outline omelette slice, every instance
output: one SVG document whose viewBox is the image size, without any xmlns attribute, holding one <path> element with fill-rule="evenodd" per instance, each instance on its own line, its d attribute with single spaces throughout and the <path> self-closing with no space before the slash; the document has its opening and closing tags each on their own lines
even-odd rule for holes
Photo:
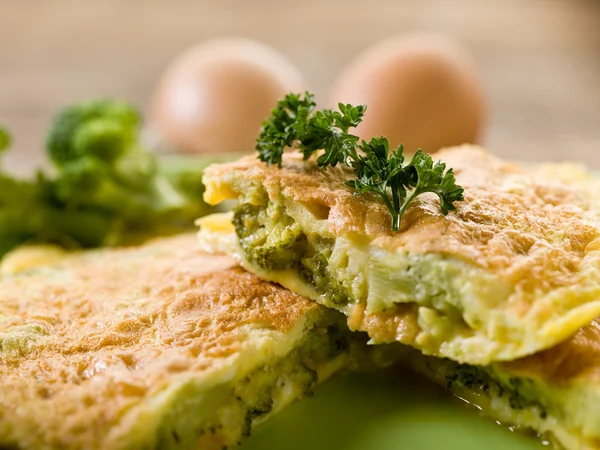
<svg viewBox="0 0 600 450">
<path fill-rule="evenodd" d="M 24 258 L 34 255 L 37 262 L 41 255 L 29 249 L 22 255 L 11 255 L 3 264 L 3 275 L 0 280 L 0 449 L 225 449 L 235 445 L 252 427 L 294 400 L 309 394 L 314 386 L 345 367 L 351 361 L 350 353 L 360 338 L 347 330 L 343 316 L 242 270 L 232 259 L 198 253 L 194 234 L 159 240 L 137 248 L 88 252 L 68 257 L 61 254 L 54 265 L 27 269 Z"/>
<path fill-rule="evenodd" d="M 600 184 L 579 167 L 568 164 L 529 168 L 501 160 L 478 147 L 461 146 L 435 154 L 455 170 L 457 183 L 464 187 L 465 201 L 455 203 L 457 210 L 444 217 L 435 194 L 420 195 L 407 209 L 398 232 L 392 232 L 389 213 L 383 202 L 367 195 L 357 196 L 343 183 L 352 177 L 351 169 L 339 165 L 322 171 L 313 160 L 303 161 L 300 153 L 284 153 L 282 167 L 267 166 L 251 155 L 232 163 L 209 166 L 204 175 L 206 201 L 214 205 L 226 199 L 239 200 L 232 215 L 218 215 L 199 220 L 201 245 L 212 252 L 225 252 L 236 258 L 245 269 L 347 315 L 350 329 L 367 331 L 373 343 L 403 342 L 429 354 L 479 366 L 498 360 L 510 360 L 539 351 L 563 341 L 600 313 L 600 195 Z"/>
<path fill-rule="evenodd" d="M 455 393 L 459 397 L 481 409 L 483 413 L 505 424 L 522 429 L 530 428 L 539 433 L 542 438 L 568 450 L 595 450 L 600 448 L 600 319 L 595 319 L 569 339 L 553 348 L 511 362 L 497 362 L 487 366 L 479 367 L 424 355 L 407 346 L 404 361 L 415 370 Z"/>
</svg>

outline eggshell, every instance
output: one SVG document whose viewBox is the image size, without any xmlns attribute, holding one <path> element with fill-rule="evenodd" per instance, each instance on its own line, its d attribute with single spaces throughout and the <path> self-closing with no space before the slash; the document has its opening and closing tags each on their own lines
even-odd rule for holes
<svg viewBox="0 0 600 450">
<path fill-rule="evenodd" d="M 358 55 L 342 72 L 334 83 L 330 92 L 328 103 L 332 107 L 339 102 L 368 105 L 364 121 L 355 131 L 361 138 L 368 139 L 374 136 L 386 136 L 394 147 L 403 142 L 406 150 L 413 152 L 420 148 L 427 152 L 433 152 L 443 147 L 467 143 L 476 143 L 480 139 L 485 122 L 486 112 L 483 89 L 478 79 L 473 59 L 467 50 L 451 39 L 440 35 L 419 33 L 415 33 L 386 39 Z"/>
<path fill-rule="evenodd" d="M 230 38 L 215 40 L 200 44 L 185 51 L 170 64 L 158 84 L 151 103 L 149 118 L 150 128 L 172 146 L 184 152 L 214 153 L 248 151 L 252 150 L 262 122 L 267 117 L 277 101 L 290 91 L 303 91 L 306 85 L 299 71 L 277 51 L 267 45 L 247 39 Z"/>
</svg>

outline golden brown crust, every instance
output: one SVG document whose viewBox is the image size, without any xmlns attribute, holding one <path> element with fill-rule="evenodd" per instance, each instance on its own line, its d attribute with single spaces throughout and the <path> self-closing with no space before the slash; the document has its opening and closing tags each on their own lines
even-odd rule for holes
<svg viewBox="0 0 600 450">
<path fill-rule="evenodd" d="M 577 380 L 583 381 L 588 386 L 596 385 L 600 380 L 600 318 L 596 318 L 588 325 L 578 330 L 574 336 L 552 348 L 514 361 L 505 362 L 500 365 L 507 373 L 540 379 L 552 386 L 570 386 Z"/>
<path fill-rule="evenodd" d="M 270 199 L 284 198 L 287 203 L 301 204 L 314 215 L 316 221 L 325 219 L 329 235 L 388 250 L 421 255 L 434 254 L 459 260 L 491 277 L 507 289 L 501 304 L 491 304 L 500 298 L 489 299 L 490 307 L 507 313 L 506 337 L 510 342 L 503 342 L 491 332 L 489 338 L 498 348 L 494 353 L 478 356 L 443 350 L 437 355 L 453 357 L 464 362 L 487 364 L 491 359 L 508 360 L 549 347 L 567 338 L 600 312 L 600 196 L 600 183 L 584 171 L 567 164 L 527 168 L 498 158 L 479 147 L 462 146 L 441 151 L 435 155 L 455 170 L 458 184 L 465 188 L 465 201 L 456 203 L 457 210 L 445 216 L 440 211 L 438 198 L 432 194 L 421 195 L 408 209 L 399 232 L 392 233 L 389 211 L 377 198 L 356 195 L 343 183 L 352 176 L 350 169 L 339 166 L 325 170 L 317 168 L 314 160 L 304 161 L 298 152 L 285 153 L 282 168 L 268 167 L 251 155 L 233 163 L 211 166 L 205 171 L 206 199 L 213 202 L 247 195 L 248 182 L 265 189 Z M 351 328 L 367 331 L 381 342 L 399 341 L 413 345 L 419 329 L 415 309 L 400 308 L 386 313 L 364 312 L 364 306 L 349 307 Z M 485 333 L 493 326 L 478 319 L 480 331 Z M 424 340 L 417 345 L 426 348 L 430 344 Z"/>
<path fill-rule="evenodd" d="M 43 268 L 31 274 L 6 278 L 0 282 L 0 434 L 4 438 L 17 428 L 24 444 L 44 442 L 57 447 L 92 448 L 99 446 L 108 430 L 119 422 L 125 413 L 150 395 L 161 390 L 173 377 L 206 372 L 219 367 L 226 357 L 236 353 L 246 344 L 248 328 L 286 333 L 320 307 L 276 285 L 264 282 L 239 268 L 230 258 L 205 255 L 196 250 L 194 235 L 159 240 L 144 247 L 100 252 L 69 258 L 54 268 Z"/>
<path fill-rule="evenodd" d="M 444 150 L 435 154 L 454 169 L 458 183 L 465 188 L 465 201 L 456 203 L 457 211 L 443 217 L 436 195 L 424 194 L 407 210 L 400 232 L 392 233 L 389 213 L 384 204 L 369 196 L 354 196 L 352 190 L 343 183 L 351 177 L 350 169 L 340 166 L 323 170 L 317 168 L 314 161 L 304 162 L 300 153 L 285 153 L 282 168 L 267 167 L 251 155 L 233 163 L 209 166 L 205 175 L 207 179 L 217 180 L 231 174 L 264 184 L 271 199 L 281 194 L 312 209 L 327 212 L 329 229 L 335 237 L 352 234 L 385 248 L 398 248 L 419 253 L 438 253 L 457 256 L 484 268 L 492 270 L 527 289 L 549 289 L 571 283 L 581 261 L 586 255 L 587 246 L 599 236 L 598 229 L 585 214 L 592 207 L 588 190 L 597 190 L 600 185 L 588 178 L 591 187 L 557 182 L 544 175 L 543 170 L 527 170 L 520 166 L 500 159 L 477 147 L 463 146 Z"/>
</svg>

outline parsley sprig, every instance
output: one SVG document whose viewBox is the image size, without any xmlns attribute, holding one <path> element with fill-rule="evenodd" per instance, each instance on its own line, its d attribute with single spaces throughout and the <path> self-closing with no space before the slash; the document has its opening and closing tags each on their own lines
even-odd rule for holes
<svg viewBox="0 0 600 450">
<path fill-rule="evenodd" d="M 356 180 L 349 180 L 345 184 L 355 190 L 355 196 L 370 192 L 382 198 L 392 217 L 392 231 L 398 231 L 406 208 L 420 195 L 429 191 L 438 195 L 443 215 L 455 209 L 454 202 L 463 200 L 463 188 L 456 183 L 452 168 L 446 170 L 446 164 L 440 161 L 434 163 L 432 157 L 419 149 L 408 163 L 404 164 L 403 145 L 390 152 L 388 140 L 384 137 L 377 137 L 359 143 L 359 137 L 349 133 L 350 128 L 358 126 L 367 110 L 365 105 L 355 106 L 339 103 L 338 110 L 324 109 L 315 111 L 314 96 L 308 92 L 303 94 L 289 94 L 279 102 L 263 125 L 256 147 L 261 161 L 281 167 L 283 151 L 289 147 L 296 147 L 302 152 L 305 160 L 322 149 L 316 161 L 320 168 L 342 164 L 352 167 L 356 176 Z"/>
</svg>

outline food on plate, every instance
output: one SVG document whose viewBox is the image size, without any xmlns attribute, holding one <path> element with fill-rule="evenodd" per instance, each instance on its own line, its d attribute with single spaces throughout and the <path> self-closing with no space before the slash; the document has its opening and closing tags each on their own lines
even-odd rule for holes
<svg viewBox="0 0 600 450">
<path fill-rule="evenodd" d="M 168 234 L 191 228 L 196 217 L 215 210 L 206 205 L 202 199 L 201 173 L 208 161 L 190 156 L 184 162 L 181 156 L 166 155 L 159 158 L 142 145 L 139 138 L 140 116 L 131 105 L 115 100 L 95 100 L 69 106 L 58 113 L 49 129 L 47 140 L 47 153 L 52 170 L 40 172 L 35 179 L 20 179 L 0 169 L 0 256 L 20 244 L 31 241 L 57 243 L 67 247 L 92 247 L 138 241 L 159 234 Z M 0 150 L 8 148 L 8 134 L 4 131 L 0 140 Z"/>
<path fill-rule="evenodd" d="M 404 360 L 417 372 L 433 380 L 468 402 L 477 406 L 487 415 L 507 425 L 522 429 L 532 428 L 545 438 L 568 450 L 592 450 L 600 447 L 600 388 L 599 384 L 600 364 L 600 322 L 595 318 L 591 323 L 577 331 L 574 336 L 554 347 L 536 354 L 512 361 L 497 363 L 481 367 L 457 363 L 450 360 L 424 356 L 415 350 L 407 350 Z"/>
<path fill-rule="evenodd" d="M 170 64 L 156 87 L 149 114 L 150 128 L 178 150 L 189 152 L 210 153 L 251 151 L 262 121 L 268 114 L 274 103 L 288 91 L 305 89 L 305 83 L 299 71 L 280 53 L 267 45 L 247 39 L 228 38 L 212 40 L 187 49 Z"/>
<path fill-rule="evenodd" d="M 194 234 L 154 240 L 140 247 L 82 252 L 56 260 L 54 265 L 37 266 L 37 259 L 14 274 L 0 279 L 0 448 L 72 448 L 101 449 L 162 448 L 221 450 L 237 443 L 252 427 L 296 399 L 308 395 L 314 386 L 351 364 L 354 353 L 365 344 L 362 335 L 348 332 L 343 316 L 244 271 L 230 258 L 204 254 L 196 250 Z"/>
<path fill-rule="evenodd" d="M 582 170 L 568 164 L 527 168 L 500 159 L 479 147 L 462 146 L 441 151 L 438 156 L 455 170 L 456 180 L 464 190 L 464 200 L 453 202 L 454 212 L 445 204 L 446 187 L 456 193 L 454 180 L 441 176 L 442 168 L 428 164 L 418 169 L 393 163 L 399 179 L 389 177 L 384 166 L 399 155 L 375 159 L 362 174 L 344 164 L 344 147 L 353 148 L 349 138 L 335 129 L 316 160 L 308 147 L 308 159 L 293 151 L 280 154 L 281 167 L 266 164 L 249 155 L 233 163 L 209 166 L 204 173 L 205 199 L 211 205 L 230 198 L 239 201 L 233 212 L 200 220 L 200 239 L 204 248 L 234 256 L 245 269 L 346 314 L 351 330 L 367 331 L 373 343 L 403 342 L 432 355 L 446 357 L 464 363 L 482 365 L 497 360 L 512 360 L 559 344 L 600 314 L 600 252 L 598 226 L 600 207 L 596 194 L 600 183 Z M 393 192 L 408 203 L 396 232 L 389 214 L 399 208 L 386 203 L 378 193 L 356 191 L 356 181 L 375 187 L 388 177 Z M 419 186 L 437 177 L 431 192 L 413 197 Z M 402 177 L 410 177 L 415 170 L 418 180 L 403 193 Z M 330 157 L 342 161 L 334 167 L 319 168 L 319 161 Z M 296 123 L 285 128 L 290 134 Z"/>
<path fill-rule="evenodd" d="M 329 95 L 331 107 L 339 102 L 369 105 L 369 114 L 356 131 L 359 136 L 367 140 L 381 135 L 386 136 L 394 147 L 402 143 L 408 151 L 414 152 L 419 148 L 426 152 L 434 152 L 444 147 L 479 142 L 486 122 L 486 105 L 485 96 L 471 55 L 461 44 L 447 37 L 421 33 L 410 33 L 381 41 L 358 55 L 340 74 L 333 84 Z"/>
</svg>

